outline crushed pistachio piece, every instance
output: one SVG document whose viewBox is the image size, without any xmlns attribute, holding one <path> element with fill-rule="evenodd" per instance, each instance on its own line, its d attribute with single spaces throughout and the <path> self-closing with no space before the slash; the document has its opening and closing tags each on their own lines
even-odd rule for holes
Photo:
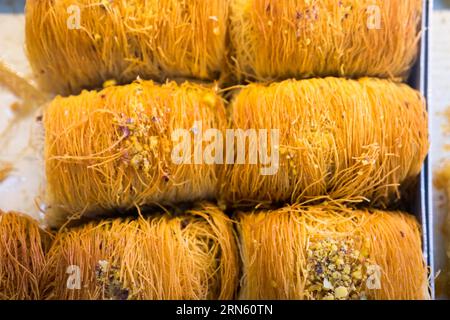
<svg viewBox="0 0 450 320">
<path fill-rule="evenodd" d="M 336 288 L 335 293 L 335 298 L 338 299 L 344 299 L 348 297 L 348 289 L 346 287 L 342 286 Z"/>
</svg>

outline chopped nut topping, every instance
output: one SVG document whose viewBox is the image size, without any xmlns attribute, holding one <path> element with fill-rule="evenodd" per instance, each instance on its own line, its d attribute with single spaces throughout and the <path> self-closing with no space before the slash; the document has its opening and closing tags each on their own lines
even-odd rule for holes
<svg viewBox="0 0 450 320">
<path fill-rule="evenodd" d="M 108 261 L 104 260 L 99 260 L 95 268 L 97 284 L 101 287 L 103 291 L 104 299 L 115 300 L 127 300 L 129 296 L 129 291 L 127 288 L 123 288 L 123 286 L 120 280 L 120 276 L 119 269 L 114 266 L 110 266 Z"/>
<path fill-rule="evenodd" d="M 365 247 L 360 251 L 356 250 L 353 239 L 338 240 L 330 239 L 327 239 L 311 243 L 307 251 L 307 268 L 308 274 L 306 284 L 306 290 L 308 297 L 314 299 L 333 300 L 366 299 L 365 293 L 362 287 L 367 279 L 367 258 L 368 254 L 362 254 L 368 251 Z"/>
<path fill-rule="evenodd" d="M 162 116 L 155 111 L 151 116 L 148 111 L 143 107 L 142 103 L 137 102 L 134 106 L 133 114 L 128 116 L 123 114 L 115 117 L 114 124 L 118 127 L 118 131 L 123 141 L 120 147 L 124 154 L 123 159 L 125 163 L 145 174 L 150 174 L 153 162 L 161 160 L 161 152 L 168 153 L 171 149 L 168 141 L 161 140 L 157 134 L 161 133 L 165 130 L 162 123 Z M 139 96 L 139 90 L 135 93 Z"/>
</svg>

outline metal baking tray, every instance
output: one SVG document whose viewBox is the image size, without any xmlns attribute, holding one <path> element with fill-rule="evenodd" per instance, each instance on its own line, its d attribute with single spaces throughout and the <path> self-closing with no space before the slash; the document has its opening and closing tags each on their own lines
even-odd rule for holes
<svg viewBox="0 0 450 320">
<path fill-rule="evenodd" d="M 429 277 L 430 281 L 430 295 L 433 300 L 435 297 L 435 285 L 434 280 L 435 276 L 434 261 L 433 223 L 432 188 L 431 161 L 427 158 L 419 178 L 413 203 L 410 210 L 415 214 L 422 226 L 422 237 L 424 258 L 429 267 L 430 273 Z M 432 0 L 423 0 L 423 7 L 422 30 L 422 37 L 420 47 L 420 55 L 411 73 L 408 84 L 422 93 L 428 101 L 430 94 L 430 85 L 428 68 L 429 64 L 430 32 L 430 28 L 432 8 L 433 4 Z M 429 109 L 428 103 L 428 110 L 429 114 L 433 111 Z M 429 121 L 429 127 L 431 127 L 431 121 Z"/>
</svg>

